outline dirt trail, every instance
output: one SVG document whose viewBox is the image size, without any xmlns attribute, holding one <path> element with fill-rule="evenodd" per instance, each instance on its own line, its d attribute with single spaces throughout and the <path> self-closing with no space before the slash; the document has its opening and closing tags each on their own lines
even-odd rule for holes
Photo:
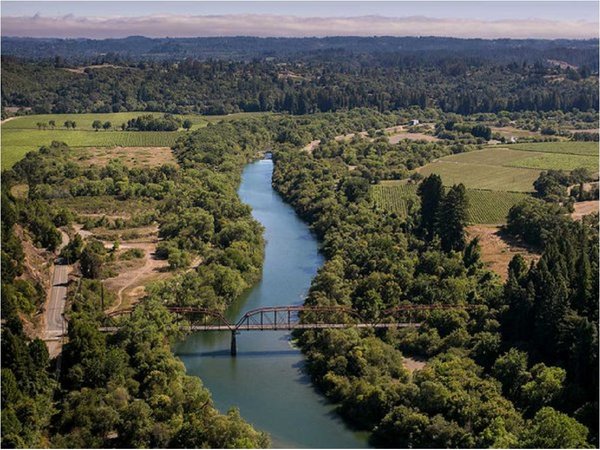
<svg viewBox="0 0 600 450">
<path fill-rule="evenodd" d="M 133 242 L 120 244 L 120 249 L 139 249 L 144 251 L 144 263 L 141 267 L 135 268 L 129 268 L 120 272 L 117 276 L 106 279 L 105 284 L 110 290 L 115 291 L 117 296 L 117 302 L 105 311 L 108 313 L 113 312 L 121 308 L 125 302 L 129 303 L 134 302 L 143 296 L 145 292 L 143 284 L 153 279 L 154 281 L 169 275 L 163 271 L 168 265 L 167 260 L 160 260 L 155 257 L 156 246 L 156 242 Z M 112 248 L 112 243 L 108 242 L 104 242 L 105 247 Z"/>
<path fill-rule="evenodd" d="M 313 140 L 301 149 L 304 151 L 311 153 L 317 148 L 321 141 L 319 140 Z"/>
<path fill-rule="evenodd" d="M 18 117 L 10 117 L 0 121 L 0 125 L 1 125 L 12 120 L 16 119 Z"/>
</svg>

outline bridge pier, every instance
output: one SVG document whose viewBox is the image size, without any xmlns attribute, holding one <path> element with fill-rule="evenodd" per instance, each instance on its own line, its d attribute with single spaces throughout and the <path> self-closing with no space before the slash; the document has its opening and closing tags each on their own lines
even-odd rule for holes
<svg viewBox="0 0 600 450">
<path fill-rule="evenodd" d="M 231 335 L 231 340 L 230 353 L 232 357 L 235 357 L 237 354 L 237 347 L 236 336 L 237 332 L 236 330 L 232 330 Z"/>
</svg>

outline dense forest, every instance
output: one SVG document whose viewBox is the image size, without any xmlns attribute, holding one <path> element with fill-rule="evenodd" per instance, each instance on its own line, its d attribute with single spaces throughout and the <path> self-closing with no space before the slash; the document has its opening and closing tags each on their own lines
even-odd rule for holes
<svg viewBox="0 0 600 450">
<path fill-rule="evenodd" d="M 458 184 L 445 193 L 440 178 L 433 174 L 420 184 L 421 207 L 405 220 L 375 210 L 368 195 L 369 180 L 347 166 L 326 148 L 312 155 L 283 146 L 275 152 L 276 163 L 273 185 L 322 238 L 327 261 L 313 282 L 306 303 L 317 305 L 345 305 L 359 309 L 365 317 L 376 317 L 384 309 L 403 304 L 442 304 L 466 308 L 433 313 L 419 329 L 372 333 L 349 330 L 307 331 L 298 336 L 314 380 L 331 399 L 340 403 L 340 413 L 358 427 L 373 431 L 372 440 L 376 446 L 401 448 L 422 447 L 582 447 L 598 445 L 598 246 L 597 218 L 581 223 L 570 220 L 556 202 L 533 199 L 512 209 L 507 230 L 517 236 L 524 236 L 544 250 L 540 261 L 530 266 L 518 255 L 509 263 L 509 279 L 504 285 L 482 265 L 477 241 L 465 240 L 466 200 L 464 187 Z M 402 355 L 428 359 L 427 366 L 410 377 L 402 365 Z"/>
<path fill-rule="evenodd" d="M 553 60 L 563 61 L 576 66 L 588 64 L 597 69 L 598 44 L 596 40 L 585 40 L 495 39 L 491 40 L 475 39 L 461 39 L 442 37 L 393 37 L 389 36 L 369 37 L 281 38 L 235 37 L 193 38 L 149 38 L 141 36 L 132 36 L 127 38 L 98 40 L 90 39 L 48 39 L 3 37 L 2 54 L 17 56 L 29 59 L 43 59 L 56 56 L 69 63 L 109 62 L 116 63 L 126 60 L 138 61 L 143 60 L 221 59 L 244 60 L 267 58 L 301 57 L 317 52 L 342 52 L 349 56 L 356 53 L 396 52 L 406 56 L 427 53 L 429 59 L 452 56 L 478 57 L 496 61 Z"/>
<path fill-rule="evenodd" d="M 427 51 L 422 55 L 405 55 L 401 53 L 355 54 L 350 58 L 341 51 L 282 61 L 265 59 L 249 61 L 207 60 L 187 59 L 179 61 L 125 63 L 76 69 L 65 67 L 59 60 L 30 62 L 2 55 L 2 107 L 29 108 L 36 113 L 73 113 L 90 112 L 155 111 L 180 113 L 224 114 L 238 112 L 270 111 L 300 114 L 345 110 L 360 107 L 374 108 L 382 112 L 414 106 L 439 108 L 443 111 L 464 114 L 510 111 L 598 111 L 598 80 L 592 67 L 597 58 L 597 52 L 585 65 L 563 67 L 529 59 L 522 62 L 489 60 L 464 56 L 445 56 L 430 62 Z"/>
</svg>

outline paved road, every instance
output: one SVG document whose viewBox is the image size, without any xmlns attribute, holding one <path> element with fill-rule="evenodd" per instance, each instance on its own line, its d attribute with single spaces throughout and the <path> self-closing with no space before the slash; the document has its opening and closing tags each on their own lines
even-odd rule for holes
<svg viewBox="0 0 600 450">
<path fill-rule="evenodd" d="M 66 333 L 66 324 L 62 315 L 66 305 L 68 276 L 70 268 L 62 258 L 57 258 L 55 262 L 52 278 L 52 283 L 44 314 L 45 327 L 44 336 L 51 358 L 57 356 L 61 353 L 62 344 L 61 337 L 64 330 Z M 61 230 L 62 242 L 59 247 L 58 252 L 69 243 L 69 238 L 67 234 Z"/>
<path fill-rule="evenodd" d="M 64 325 L 64 320 L 62 314 L 65 308 L 67 293 L 67 287 L 69 267 L 60 257 L 55 263 L 52 284 L 49 298 L 45 312 L 46 334 L 46 339 L 59 336 L 63 333 Z"/>
</svg>

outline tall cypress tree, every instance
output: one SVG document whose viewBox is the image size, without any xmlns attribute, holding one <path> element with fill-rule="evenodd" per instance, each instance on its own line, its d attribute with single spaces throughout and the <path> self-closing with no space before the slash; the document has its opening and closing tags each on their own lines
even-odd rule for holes
<svg viewBox="0 0 600 450">
<path fill-rule="evenodd" d="M 466 239 L 465 238 L 465 229 L 468 218 L 468 203 L 465 186 L 461 183 L 453 186 L 445 196 L 442 201 L 439 208 L 437 218 L 437 230 L 441 240 L 442 249 L 447 252 L 454 250 L 461 251 L 465 248 Z"/>
<path fill-rule="evenodd" d="M 418 188 L 418 194 L 421 200 L 420 224 L 423 235 L 427 240 L 431 240 L 434 235 L 436 226 L 435 226 L 440 204 L 444 197 L 444 190 L 441 177 L 436 174 L 431 174 L 422 181 Z"/>
</svg>

